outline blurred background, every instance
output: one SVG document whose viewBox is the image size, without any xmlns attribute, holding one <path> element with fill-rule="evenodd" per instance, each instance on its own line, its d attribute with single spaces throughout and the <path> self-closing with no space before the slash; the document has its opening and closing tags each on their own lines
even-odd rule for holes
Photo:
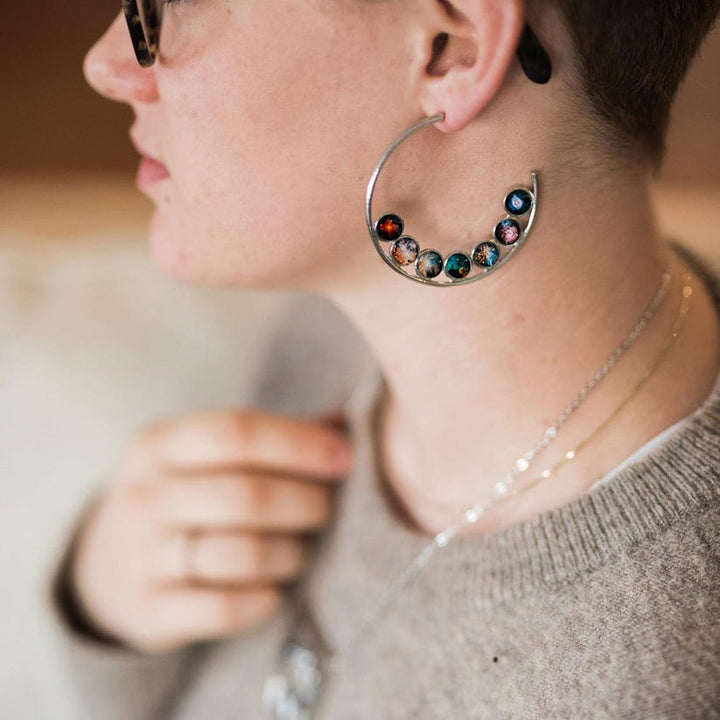
<svg viewBox="0 0 720 720">
<path fill-rule="evenodd" d="M 69 720 L 78 716 L 49 623 L 44 583 L 79 506 L 130 436 L 152 417 L 199 409 L 244 404 L 258 368 L 253 365 L 254 351 L 282 310 L 283 298 L 268 292 L 185 287 L 165 277 L 151 264 L 143 236 L 151 205 L 133 186 L 138 158 L 126 135 L 133 118 L 128 107 L 97 97 L 84 83 L 81 68 L 83 55 L 116 14 L 119 3 L 82 1 L 69 3 L 34 0 L 31 16 L 25 3 L 3 3 L 5 62 L 0 67 L 4 111 L 0 115 L 0 484 L 2 515 L 0 526 L 0 570 L 4 579 L 1 603 L 0 717 L 16 720 Z M 720 269 L 720 29 L 710 35 L 680 92 L 673 117 L 666 163 L 656 188 L 657 208 L 663 227 Z"/>
</svg>

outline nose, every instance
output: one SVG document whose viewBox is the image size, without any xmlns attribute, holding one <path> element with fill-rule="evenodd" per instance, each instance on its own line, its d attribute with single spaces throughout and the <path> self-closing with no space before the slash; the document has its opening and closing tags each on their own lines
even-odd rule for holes
<svg viewBox="0 0 720 720">
<path fill-rule="evenodd" d="M 88 84 L 97 92 L 109 99 L 129 103 L 136 101 L 153 102 L 158 96 L 154 65 L 146 68 L 141 67 L 135 57 L 124 14 L 121 10 L 106 31 L 91 47 L 86 54 L 83 61 L 83 73 Z"/>
</svg>

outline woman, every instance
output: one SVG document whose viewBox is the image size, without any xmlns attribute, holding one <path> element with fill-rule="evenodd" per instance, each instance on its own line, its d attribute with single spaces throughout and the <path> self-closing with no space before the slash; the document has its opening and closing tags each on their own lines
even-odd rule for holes
<svg viewBox="0 0 720 720">
<path fill-rule="evenodd" d="M 678 83 L 720 8 L 716 0 L 658 4 L 499 0 L 277 0 L 169 0 L 160 6 L 130 1 L 84 60 L 85 77 L 99 93 L 130 105 L 137 116 L 129 134 L 143 157 L 137 183 L 156 205 L 148 235 L 154 261 L 180 281 L 306 291 L 327 298 L 357 328 L 378 361 L 345 402 L 349 433 L 322 416 L 311 420 L 249 408 L 160 421 L 140 431 L 79 523 L 54 583 L 54 599 L 91 717 L 114 718 L 683 718 L 718 717 L 718 487 L 720 444 L 720 280 L 680 243 L 660 235 L 649 199 L 649 181 L 661 164 L 668 113 Z M 310 404 L 312 395 L 291 360 L 268 374 L 258 405 L 285 391 Z M 279 333 L 276 348 L 311 321 L 295 313 Z M 335 383 L 343 367 L 308 363 L 304 369 Z"/>
</svg>

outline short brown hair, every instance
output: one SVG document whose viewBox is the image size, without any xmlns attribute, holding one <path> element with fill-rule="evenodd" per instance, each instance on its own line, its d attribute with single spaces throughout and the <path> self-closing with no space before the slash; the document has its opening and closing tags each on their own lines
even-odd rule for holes
<svg viewBox="0 0 720 720">
<path fill-rule="evenodd" d="M 665 153 L 665 139 L 672 103 L 679 85 L 706 35 L 712 27 L 720 11 L 720 0 L 605 0 L 555 0 L 568 27 L 569 34 L 575 45 L 579 63 L 577 81 L 599 116 L 604 119 L 615 141 L 637 150 L 638 146 L 643 157 L 658 170 Z"/>
</svg>

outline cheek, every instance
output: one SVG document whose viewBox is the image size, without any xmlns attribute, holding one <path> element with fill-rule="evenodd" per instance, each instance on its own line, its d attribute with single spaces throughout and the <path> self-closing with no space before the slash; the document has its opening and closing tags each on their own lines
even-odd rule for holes
<svg viewBox="0 0 720 720">
<path fill-rule="evenodd" d="M 279 277 L 312 269 L 346 255 L 338 247 L 356 248 L 366 234 L 363 211 L 365 185 L 385 141 L 395 133 L 380 113 L 369 112 L 376 97 L 390 92 L 393 80 L 372 53 L 373 44 L 383 45 L 374 27 L 346 27 L 340 19 L 277 2 L 277 12 L 257 4 L 229 23 L 203 55 L 196 54 L 185 68 L 160 78 L 162 101 L 167 118 L 166 155 L 173 177 L 167 196 L 171 217 L 156 218 L 153 230 L 160 255 L 173 266 L 173 274 L 191 273 L 193 268 L 208 275 L 227 275 L 251 284 L 253 273 Z M 384 50 L 385 68 L 392 66 Z"/>
</svg>

